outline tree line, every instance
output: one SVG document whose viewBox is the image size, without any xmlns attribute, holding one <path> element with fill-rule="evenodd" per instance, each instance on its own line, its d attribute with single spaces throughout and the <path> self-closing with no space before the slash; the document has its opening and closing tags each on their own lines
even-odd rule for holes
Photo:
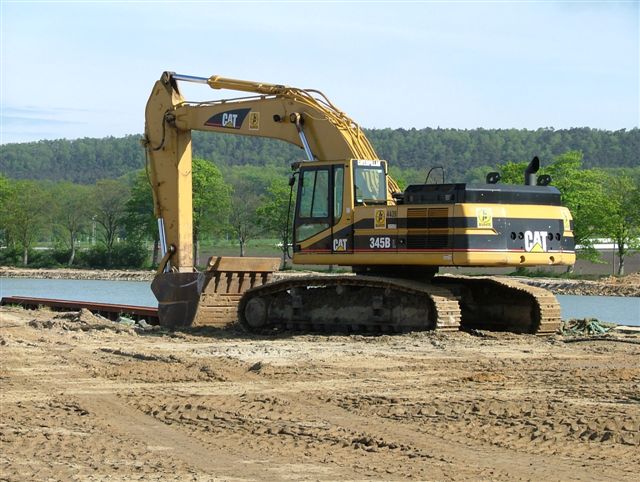
<svg viewBox="0 0 640 482">
<path fill-rule="evenodd" d="M 154 266 L 158 260 L 158 235 L 151 190 L 145 169 L 138 169 L 116 179 L 103 179 L 91 184 L 15 179 L 0 175 L 0 246 L 0 264 L 62 265 L 106 268 Z M 208 160 L 193 158 L 193 239 L 195 264 L 206 264 L 200 254 L 201 241 L 226 237 L 236 240 L 240 256 L 245 256 L 247 243 L 258 236 L 279 239 L 284 261 L 291 232 L 290 189 L 286 167 L 245 165 L 238 166 L 218 165 Z M 611 169 L 585 168 L 583 153 L 569 150 L 543 166 L 540 174 L 550 174 L 562 195 L 562 201 L 573 213 L 575 242 L 581 246 L 578 256 L 597 261 L 599 256 L 592 243 L 599 238 L 608 238 L 616 243 L 619 260 L 619 274 L 624 273 L 624 259 L 632 251 L 640 248 L 640 167 Z M 526 160 L 471 169 L 465 177 L 479 182 L 491 170 L 500 171 L 503 182 L 522 184 Z M 423 183 L 425 173 L 421 170 L 396 168 L 391 173 L 403 188 L 409 183 Z M 38 252 L 33 248 L 45 240 L 57 248 L 46 252 Z M 153 257 L 149 259 L 147 244 L 153 244 Z"/>
<path fill-rule="evenodd" d="M 455 129 L 426 128 L 422 129 L 364 129 L 381 159 L 387 159 L 394 168 L 420 170 L 439 165 L 446 167 L 448 179 L 464 182 L 467 172 L 477 168 L 530 158 L 536 155 L 546 163 L 569 149 L 583 152 L 583 166 L 589 168 L 635 167 L 638 161 L 637 154 L 640 150 L 640 129 L 610 131 L 587 128 L 522 130 L 514 129 Z M 117 178 L 145 165 L 144 152 L 140 144 L 141 135 L 131 135 L 119 138 L 109 137 L 100 139 L 88 138 L 73 140 L 44 140 L 36 142 L 0 145 L 0 173 L 15 179 L 43 179 L 89 184 L 105 178 Z M 276 140 L 211 133 L 193 132 L 194 156 L 211 160 L 219 166 L 244 166 L 248 165 L 285 167 L 305 157 L 299 148 Z"/>
<path fill-rule="evenodd" d="M 146 171 L 141 169 L 115 179 L 103 179 L 91 184 L 16 179 L 0 176 L 0 265 L 65 266 L 95 268 L 137 268 L 157 265 L 159 255 L 159 240 L 151 190 Z M 224 170 L 225 174 L 211 162 L 194 157 L 193 164 L 193 226 L 194 258 L 199 266 L 207 262 L 200 257 L 201 241 L 225 237 L 237 240 L 240 255 L 245 256 L 247 243 L 258 236 L 280 238 L 281 212 L 287 212 L 290 191 L 286 175 L 275 169 L 261 169 L 251 166 Z M 53 245 L 55 249 L 37 250 L 38 245 Z M 151 259 L 149 259 L 149 243 L 153 246 Z"/>
</svg>

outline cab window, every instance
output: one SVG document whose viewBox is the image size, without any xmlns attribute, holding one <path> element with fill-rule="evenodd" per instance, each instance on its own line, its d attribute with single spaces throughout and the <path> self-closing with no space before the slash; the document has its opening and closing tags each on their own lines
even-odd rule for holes
<svg viewBox="0 0 640 482">
<path fill-rule="evenodd" d="M 302 241 L 324 230 L 329 228 L 329 179 L 329 168 L 323 169 L 310 169 L 302 172 L 300 194 L 298 205 L 299 207 L 298 216 L 300 223 L 296 228 L 296 241 Z"/>
<path fill-rule="evenodd" d="M 365 166 L 355 164 L 354 169 L 355 201 L 358 205 L 373 204 L 386 204 L 387 195 L 386 190 L 386 178 L 384 169 L 381 165 L 375 166 Z"/>
<path fill-rule="evenodd" d="M 334 166 L 334 209 L 333 213 L 334 219 L 334 225 L 340 220 L 342 214 L 343 206 L 343 192 L 344 188 L 343 184 L 344 174 L 344 168 L 340 166 Z"/>
<path fill-rule="evenodd" d="M 305 218 L 324 218 L 328 217 L 329 179 L 329 173 L 327 169 L 316 169 L 303 172 L 303 179 L 300 206 L 300 217 Z"/>
</svg>

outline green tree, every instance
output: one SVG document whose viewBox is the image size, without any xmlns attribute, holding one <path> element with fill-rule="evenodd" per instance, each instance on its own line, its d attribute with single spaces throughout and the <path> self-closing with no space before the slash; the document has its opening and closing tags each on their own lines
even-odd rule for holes
<svg viewBox="0 0 640 482">
<path fill-rule="evenodd" d="M 501 182 L 507 184 L 524 184 L 524 172 L 529 162 L 516 162 L 510 161 L 505 163 L 498 167 L 498 171 L 500 172 L 501 176 Z"/>
<path fill-rule="evenodd" d="M 578 149 L 584 153 L 584 166 L 588 168 L 601 167 L 633 167 L 638 165 L 637 153 L 640 149 L 640 129 L 609 131 L 588 128 L 523 130 L 515 129 L 477 129 L 469 130 L 424 128 L 426 129 L 365 129 L 365 133 L 381 157 L 389 161 L 391 166 L 419 170 L 420 176 L 415 181 L 405 178 L 408 183 L 423 182 L 427 169 L 436 165 L 446 165 L 448 180 L 460 182 L 466 179 L 472 168 L 481 165 L 496 165 L 509 160 L 527 159 L 536 154 L 542 159 L 550 159 L 570 149 Z M 0 171 L 17 179 L 35 179 L 66 180 L 82 183 L 94 183 L 97 179 L 118 177 L 144 166 L 144 153 L 139 144 L 139 134 L 119 138 L 56 140 L 0 145 Z M 218 165 L 275 169 L 282 169 L 304 156 L 297 147 L 272 139 L 201 132 L 193 132 L 194 156 L 210 159 Z"/>
<path fill-rule="evenodd" d="M 481 166 L 477 166 L 470 169 L 465 173 L 464 180 L 465 182 L 474 183 L 485 183 L 487 174 L 491 172 L 496 171 L 495 167 L 485 165 Z"/>
<path fill-rule="evenodd" d="M 560 190 L 562 202 L 571 211 L 574 222 L 573 234 L 575 243 L 581 247 L 577 253 L 578 257 L 595 262 L 600 261 L 600 253 L 594 248 L 593 243 L 598 237 L 603 235 L 603 227 L 608 214 L 606 206 L 607 202 L 607 194 L 603 186 L 605 177 L 603 171 L 596 169 L 586 169 L 582 168 L 583 158 L 582 153 L 577 151 L 569 151 L 557 157 L 552 164 L 545 168 L 543 172 L 551 175 L 553 184 Z"/>
<path fill-rule="evenodd" d="M 15 245 L 23 250 L 23 265 L 27 267 L 29 259 L 29 251 L 40 235 L 44 232 L 48 219 L 46 214 L 50 203 L 50 198 L 37 182 L 30 181 L 16 181 L 10 195 L 3 204 L 3 220 L 5 224 L 8 236 Z"/>
<path fill-rule="evenodd" d="M 282 248 L 282 267 L 286 266 L 288 247 L 290 241 L 295 200 L 292 198 L 290 203 L 291 188 L 284 179 L 278 178 L 272 181 L 256 212 L 259 224 L 267 231 L 276 235 L 281 243 Z"/>
<path fill-rule="evenodd" d="M 7 202 L 12 193 L 13 187 L 10 180 L 1 174 L 0 175 L 0 247 L 3 243 L 7 245 L 9 241 L 6 216 L 7 216 Z"/>
<path fill-rule="evenodd" d="M 282 166 L 268 166 L 264 167 L 252 166 L 235 166 L 225 170 L 226 177 L 233 187 L 233 199 L 229 222 L 230 231 L 239 244 L 240 256 L 245 256 L 248 241 L 261 234 L 263 225 L 259 222 L 257 211 L 263 200 L 268 194 L 269 188 L 275 180 L 281 180 L 286 179 L 288 170 L 284 161 Z"/>
<path fill-rule="evenodd" d="M 10 193 L 11 189 L 11 184 L 10 180 L 6 177 L 4 175 L 0 174 L 0 203 L 4 203 L 4 202 L 8 197 Z"/>
<path fill-rule="evenodd" d="M 193 233 L 194 255 L 194 264 L 199 266 L 200 248 L 200 242 L 204 234 L 219 234 L 225 230 L 229 213 L 231 188 L 224 180 L 220 171 L 215 165 L 208 161 L 194 157 L 192 174 L 193 178 Z"/>
<path fill-rule="evenodd" d="M 619 261 L 618 273 L 619 277 L 625 274 L 625 257 L 640 248 L 640 183 L 627 176 L 616 176 L 610 175 L 606 177 L 605 185 L 607 192 L 606 208 L 607 214 L 603 221 L 604 229 L 604 234 L 615 242 Z"/>
<path fill-rule="evenodd" d="M 154 214 L 153 197 L 150 184 L 145 170 L 138 170 L 131 189 L 131 195 L 125 205 L 124 224 L 127 234 L 127 238 L 131 241 L 141 242 L 147 239 L 151 239 L 153 243 L 152 265 L 157 265 L 159 261 L 159 237 L 157 221 Z"/>
<path fill-rule="evenodd" d="M 111 258 L 115 242 L 119 232 L 123 229 L 126 203 L 129 197 L 129 188 L 125 183 L 119 180 L 111 179 L 105 179 L 96 182 L 93 192 L 93 212 L 95 217 L 95 221 L 101 226 L 101 240 L 106 248 L 107 254 L 108 264 L 111 264 Z"/>
<path fill-rule="evenodd" d="M 55 185 L 51 188 L 53 220 L 56 226 L 60 228 L 64 234 L 62 237 L 64 244 L 69 248 L 70 252 L 69 258 L 67 262 L 68 266 L 72 266 L 76 255 L 76 250 L 79 237 L 89 223 L 91 210 L 90 205 L 91 193 L 90 189 L 86 186 L 75 184 L 68 182 L 63 182 Z"/>
<path fill-rule="evenodd" d="M 242 183 L 235 186 L 234 187 L 229 218 L 229 229 L 238 242 L 241 257 L 246 256 L 246 246 L 248 241 L 256 237 L 260 232 L 259 225 L 256 212 L 260 202 L 258 197 L 253 192 L 243 189 Z"/>
</svg>

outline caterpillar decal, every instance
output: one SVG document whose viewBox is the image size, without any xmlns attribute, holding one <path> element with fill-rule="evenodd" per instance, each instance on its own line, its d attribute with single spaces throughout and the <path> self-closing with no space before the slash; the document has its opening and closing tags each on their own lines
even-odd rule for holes
<svg viewBox="0 0 640 482">
<path fill-rule="evenodd" d="M 211 117 L 205 122 L 205 126 L 214 127 L 218 127 L 234 129 L 240 129 L 250 109 L 236 109 L 218 113 Z"/>
<path fill-rule="evenodd" d="M 530 252 L 547 252 L 547 238 L 549 234 L 545 231 L 530 231 L 528 230 L 524 232 L 524 247 L 525 251 Z M 553 234 L 551 234 L 551 241 L 553 238 Z"/>
</svg>

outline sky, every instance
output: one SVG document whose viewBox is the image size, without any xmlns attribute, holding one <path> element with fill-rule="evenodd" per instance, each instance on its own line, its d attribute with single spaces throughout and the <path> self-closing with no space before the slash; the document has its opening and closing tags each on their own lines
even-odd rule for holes
<svg viewBox="0 0 640 482">
<path fill-rule="evenodd" d="M 118 136 L 144 132 L 144 107 L 154 83 L 165 70 L 205 77 L 213 75 L 319 89 L 361 126 L 369 128 L 557 128 L 586 127 L 615 130 L 640 126 L 640 0 L 622 2 L 572 1 L 443 1 L 295 2 L 191 1 L 176 2 L 70 1 L 64 2 L 0 0 L 0 119 L 0 143 L 23 142 L 45 139 Z M 220 92 L 196 84 L 181 87 L 189 100 L 206 100 L 239 96 L 234 92 Z"/>
</svg>

